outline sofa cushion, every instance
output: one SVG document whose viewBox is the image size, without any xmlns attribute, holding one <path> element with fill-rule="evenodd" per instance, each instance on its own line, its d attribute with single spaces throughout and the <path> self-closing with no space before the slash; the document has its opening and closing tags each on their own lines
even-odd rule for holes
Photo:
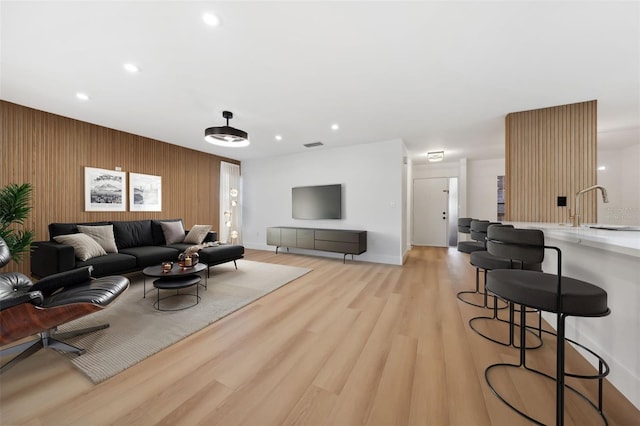
<svg viewBox="0 0 640 426">
<path fill-rule="evenodd" d="M 188 243 L 196 245 L 201 244 L 204 240 L 208 233 L 211 228 L 211 225 L 194 225 L 185 238 L 183 243 Z"/>
<path fill-rule="evenodd" d="M 181 221 L 175 221 L 173 222 L 161 222 L 161 226 L 164 234 L 164 239 L 166 244 L 169 245 L 183 242 L 185 238 L 185 231 Z"/>
<path fill-rule="evenodd" d="M 91 275 L 94 277 L 100 277 L 134 271 L 137 269 L 136 257 L 130 255 L 121 253 L 109 253 L 105 256 L 95 257 L 84 262 L 78 261 L 75 267 L 92 266 L 93 268 Z"/>
<path fill-rule="evenodd" d="M 164 246 L 145 246 L 141 247 L 132 247 L 120 250 L 120 253 L 127 254 L 136 257 L 136 266 L 139 268 L 143 268 L 149 266 L 159 265 L 164 261 L 177 261 L 180 252 L 176 249 Z"/>
<path fill-rule="evenodd" d="M 225 262 L 231 260 L 243 258 L 244 252 L 244 246 L 240 245 L 225 244 L 223 245 L 202 248 L 198 253 L 200 262 L 204 262 L 210 266 Z"/>
<path fill-rule="evenodd" d="M 113 229 L 113 225 L 93 226 L 81 225 L 77 226 L 79 232 L 88 235 L 98 242 L 103 248 L 107 253 L 117 253 L 118 251 L 115 240 Z"/>
<path fill-rule="evenodd" d="M 80 233 L 75 234 L 54 236 L 54 240 L 59 243 L 72 246 L 74 249 L 75 255 L 79 260 L 84 261 L 97 256 L 103 256 L 107 254 L 100 244 L 88 235 Z"/>
<path fill-rule="evenodd" d="M 54 237 L 60 235 L 65 235 L 79 233 L 77 225 L 96 226 L 110 225 L 110 222 L 89 222 L 87 223 L 53 223 L 49 224 L 48 228 L 49 228 L 50 241 L 54 241 Z"/>
<path fill-rule="evenodd" d="M 153 245 L 165 245 L 166 243 L 163 230 L 161 224 L 161 223 L 166 222 L 180 222 L 182 225 L 182 219 L 169 219 L 165 220 L 151 220 L 152 235 L 153 241 Z M 183 227 L 184 229 L 184 224 Z"/>
<path fill-rule="evenodd" d="M 119 221 L 113 222 L 114 233 L 118 250 L 121 251 L 126 248 L 146 246 L 153 246 L 153 241 L 150 220 L 140 220 L 138 221 Z"/>
</svg>

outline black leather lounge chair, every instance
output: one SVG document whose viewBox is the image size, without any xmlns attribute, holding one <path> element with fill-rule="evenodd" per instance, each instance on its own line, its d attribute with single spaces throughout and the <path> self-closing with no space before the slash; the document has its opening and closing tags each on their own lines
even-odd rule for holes
<svg viewBox="0 0 640 426">
<path fill-rule="evenodd" d="M 81 355 L 84 350 L 58 340 L 88 333 L 109 327 L 107 324 L 66 333 L 55 334 L 57 326 L 105 308 L 128 288 L 130 280 L 121 276 L 112 276 L 95 279 L 91 278 L 91 267 L 85 267 L 49 276 L 35 283 L 23 274 L 16 272 L 0 273 L 0 345 L 4 347 L 0 351 L 1 357 L 19 353 L 0 367 L 0 375 L 17 363 L 43 348 L 50 347 L 58 350 L 71 352 Z M 0 267 L 5 266 L 11 259 L 6 242 L 0 237 Z M 5 346 L 36 334 L 39 338 L 8 347 Z"/>
</svg>

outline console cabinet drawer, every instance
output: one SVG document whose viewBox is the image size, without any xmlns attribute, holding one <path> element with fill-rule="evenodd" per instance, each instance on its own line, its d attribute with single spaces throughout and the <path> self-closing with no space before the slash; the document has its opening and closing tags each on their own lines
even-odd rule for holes
<svg viewBox="0 0 640 426">
<path fill-rule="evenodd" d="M 315 243 L 315 249 L 318 250 L 343 253 L 346 254 L 359 254 L 358 243 L 352 243 L 332 241 L 316 240 Z"/>
<path fill-rule="evenodd" d="M 343 242 L 358 243 L 358 233 L 352 232 L 347 232 L 335 230 L 315 230 L 315 239 L 318 240 Z"/>
</svg>

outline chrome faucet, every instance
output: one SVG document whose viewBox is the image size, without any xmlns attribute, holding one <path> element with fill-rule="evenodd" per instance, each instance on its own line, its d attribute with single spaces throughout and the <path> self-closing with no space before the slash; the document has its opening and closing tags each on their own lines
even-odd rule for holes
<svg viewBox="0 0 640 426">
<path fill-rule="evenodd" d="M 593 185 L 593 186 L 583 189 L 576 193 L 575 201 L 574 206 L 574 214 L 575 215 L 571 216 L 571 211 L 569 208 L 569 217 L 572 221 L 573 227 L 580 227 L 580 215 L 578 211 L 579 201 L 583 193 L 596 189 L 600 189 L 602 193 L 603 202 L 608 204 L 608 197 L 606 189 L 600 185 Z"/>
</svg>

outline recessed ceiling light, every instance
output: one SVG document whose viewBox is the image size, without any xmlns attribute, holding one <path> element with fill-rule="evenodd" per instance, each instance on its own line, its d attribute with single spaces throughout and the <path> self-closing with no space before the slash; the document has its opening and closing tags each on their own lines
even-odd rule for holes
<svg viewBox="0 0 640 426">
<path fill-rule="evenodd" d="M 281 141 L 282 140 L 282 136 L 278 134 L 278 135 L 275 136 L 275 138 L 277 141 Z"/>
<path fill-rule="evenodd" d="M 76 94 L 76 98 L 84 101 L 89 100 L 89 96 L 88 95 L 84 93 L 79 92 L 77 93 Z"/>
<path fill-rule="evenodd" d="M 220 25 L 220 20 L 217 15 L 216 15 L 212 13 L 204 13 L 202 17 L 203 21 L 208 25 L 214 27 L 216 27 Z"/>
<path fill-rule="evenodd" d="M 599 166 L 597 169 L 597 170 L 602 171 L 606 170 L 606 166 Z"/>
<path fill-rule="evenodd" d="M 331 129 L 334 130 L 334 131 L 339 129 L 339 125 L 336 123 L 335 123 L 331 125 Z"/>
<path fill-rule="evenodd" d="M 131 73 L 135 73 L 139 72 L 139 68 L 135 65 L 131 63 L 125 63 L 124 65 L 123 63 L 123 68 L 127 71 Z"/>
</svg>

